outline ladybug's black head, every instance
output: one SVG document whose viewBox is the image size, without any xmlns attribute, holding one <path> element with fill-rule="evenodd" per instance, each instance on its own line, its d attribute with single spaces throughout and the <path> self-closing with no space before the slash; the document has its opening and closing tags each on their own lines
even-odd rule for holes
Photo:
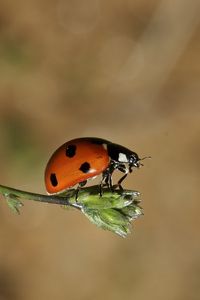
<svg viewBox="0 0 200 300">
<path fill-rule="evenodd" d="M 140 168 L 138 167 L 143 166 L 143 163 L 142 165 L 141 160 L 143 160 L 147 158 L 152 158 L 150 157 L 144 157 L 140 159 L 137 154 L 138 153 L 132 152 L 132 154 L 131 154 L 129 159 L 129 163 L 130 171 L 132 167 L 135 167 Z"/>
<path fill-rule="evenodd" d="M 135 167 L 139 168 L 140 166 L 140 159 L 137 154 L 138 153 L 132 152 L 129 158 L 129 166 L 131 167 Z"/>
</svg>

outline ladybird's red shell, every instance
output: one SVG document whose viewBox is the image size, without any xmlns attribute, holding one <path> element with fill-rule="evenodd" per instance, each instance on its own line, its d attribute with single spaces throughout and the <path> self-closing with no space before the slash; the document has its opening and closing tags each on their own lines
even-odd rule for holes
<svg viewBox="0 0 200 300">
<path fill-rule="evenodd" d="M 45 172 L 45 181 L 46 189 L 49 194 L 54 194 L 62 192 L 66 189 L 86 180 L 100 174 L 108 167 L 110 159 L 105 146 L 107 141 L 106 140 L 104 145 L 104 140 L 92 138 L 82 138 L 78 139 L 72 140 L 64 144 L 55 151 L 51 157 L 47 165 Z"/>
</svg>

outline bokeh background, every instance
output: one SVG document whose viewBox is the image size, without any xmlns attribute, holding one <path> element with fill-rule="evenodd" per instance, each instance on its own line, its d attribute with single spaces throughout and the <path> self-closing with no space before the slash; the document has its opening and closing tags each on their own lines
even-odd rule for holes
<svg viewBox="0 0 200 300">
<path fill-rule="evenodd" d="M 151 155 L 153 160 L 146 160 L 144 167 L 130 175 L 123 186 L 141 191 L 144 215 L 134 223 L 132 234 L 125 239 L 97 228 L 75 210 L 66 211 L 55 205 L 26 202 L 20 216 L 13 215 L 6 205 L 4 199 L 0 197 L 0 299 L 6 300 L 43 299 L 92 299 L 127 300 L 132 299 L 193 300 L 200 299 L 200 217 L 200 157 L 200 2 L 196 0 L 88 0 L 84 1 L 76 0 L 1 0 L 0 9 L 0 134 L 1 138 L 0 151 L 1 162 L 0 183 L 6 185 L 35 192 L 45 193 L 43 176 L 45 165 L 51 154 L 60 144 L 75 137 L 94 136 L 105 138 L 127 146 L 143 156 Z"/>
</svg>

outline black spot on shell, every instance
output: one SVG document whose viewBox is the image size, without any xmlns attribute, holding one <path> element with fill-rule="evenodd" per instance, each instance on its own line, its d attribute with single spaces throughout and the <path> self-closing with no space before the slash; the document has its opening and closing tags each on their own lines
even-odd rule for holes
<svg viewBox="0 0 200 300">
<path fill-rule="evenodd" d="M 58 185 L 58 181 L 55 173 L 51 173 L 50 178 L 50 179 L 52 186 L 56 187 Z"/>
<path fill-rule="evenodd" d="M 79 170 L 80 170 L 84 173 L 88 173 L 90 169 L 90 164 L 88 162 L 84 162 L 80 167 Z"/>
<path fill-rule="evenodd" d="M 76 153 L 76 145 L 68 145 L 66 149 L 66 156 L 70 158 L 74 157 Z"/>
</svg>

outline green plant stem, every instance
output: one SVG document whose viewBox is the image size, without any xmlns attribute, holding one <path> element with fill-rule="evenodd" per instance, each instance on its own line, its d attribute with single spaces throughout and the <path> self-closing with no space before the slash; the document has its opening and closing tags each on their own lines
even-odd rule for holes
<svg viewBox="0 0 200 300">
<path fill-rule="evenodd" d="M 31 200 L 46 203 L 56 204 L 60 205 L 71 206 L 79 209 L 79 206 L 75 203 L 70 203 L 69 200 L 71 196 L 70 194 L 68 197 L 67 193 L 65 196 L 51 195 L 46 195 L 28 192 L 26 191 L 20 190 L 5 186 L 1 185 L 0 186 L 0 195 L 1 193 L 4 197 L 8 198 L 13 196 L 21 200 Z"/>
</svg>

